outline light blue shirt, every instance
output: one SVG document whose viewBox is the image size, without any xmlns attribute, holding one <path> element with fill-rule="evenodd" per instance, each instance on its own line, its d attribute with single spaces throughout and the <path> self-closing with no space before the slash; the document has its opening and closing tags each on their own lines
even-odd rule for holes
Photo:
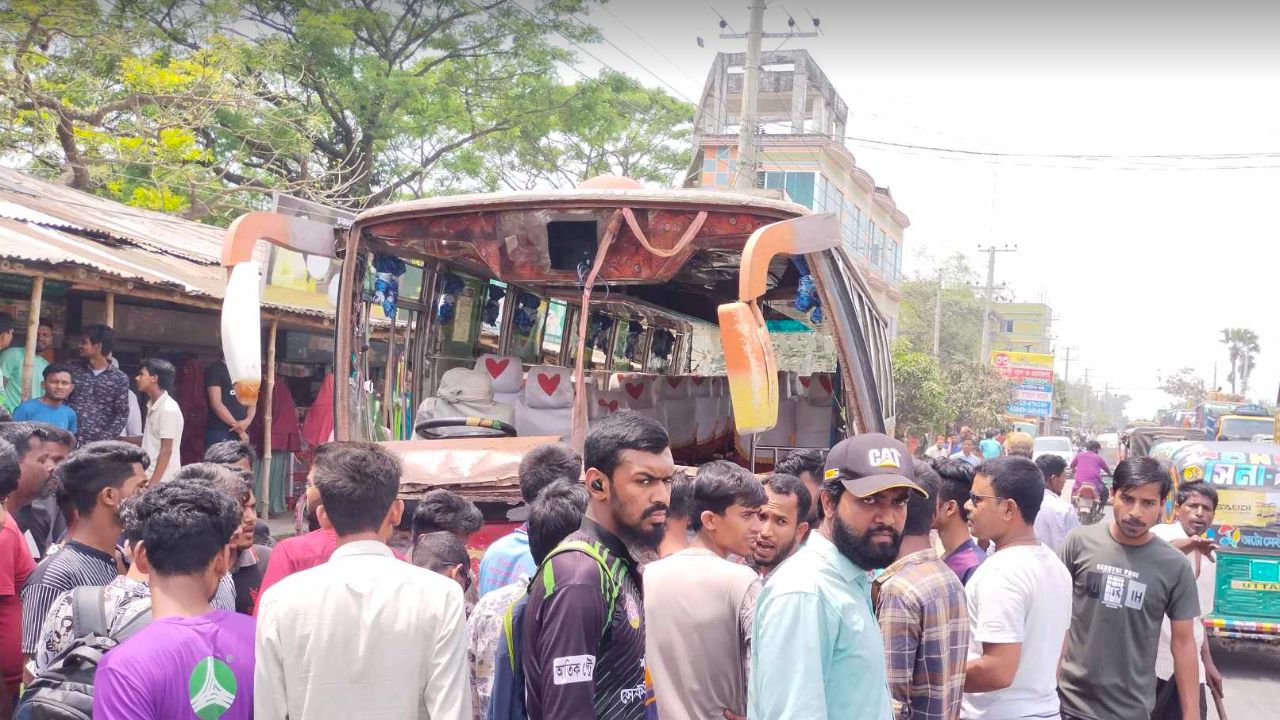
<svg viewBox="0 0 1280 720">
<path fill-rule="evenodd" d="M 530 551 L 527 525 L 522 525 L 513 532 L 493 542 L 486 550 L 482 558 L 479 570 L 478 592 L 481 597 L 490 592 L 531 577 L 538 570 Z"/>
<path fill-rule="evenodd" d="M 978 466 L 984 457 L 980 453 L 973 455 L 966 455 L 961 451 L 950 456 L 950 459 L 957 460 L 964 460 L 975 466 Z"/>
<path fill-rule="evenodd" d="M 1001 445 L 997 440 L 990 438 L 982 440 L 979 444 L 979 448 L 985 459 L 991 459 L 1001 455 Z"/>
<path fill-rule="evenodd" d="M 36 397 L 18 405 L 12 414 L 14 421 L 31 421 L 47 423 L 60 427 L 74 434 L 78 432 L 77 416 L 75 412 L 64 403 L 55 408 L 49 406 Z"/>
<path fill-rule="evenodd" d="M 758 598 L 754 622 L 748 716 L 753 720 L 818 720 L 855 717 L 859 720 L 892 720 L 892 708 L 886 680 L 883 641 L 872 609 L 870 580 L 866 571 L 856 566 L 820 533 L 812 532 L 805 546 L 770 574 Z"/>
</svg>

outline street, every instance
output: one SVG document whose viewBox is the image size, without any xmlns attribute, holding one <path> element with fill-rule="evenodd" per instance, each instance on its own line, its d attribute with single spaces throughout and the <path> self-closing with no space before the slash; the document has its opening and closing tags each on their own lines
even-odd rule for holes
<svg viewBox="0 0 1280 720">
<path fill-rule="evenodd" d="M 1270 720 L 1280 716 L 1280 654 L 1240 651 L 1228 651 L 1215 644 L 1212 650 L 1215 661 L 1224 678 L 1226 712 L 1229 720 Z M 1220 718 L 1211 699 L 1208 718 Z"/>
</svg>

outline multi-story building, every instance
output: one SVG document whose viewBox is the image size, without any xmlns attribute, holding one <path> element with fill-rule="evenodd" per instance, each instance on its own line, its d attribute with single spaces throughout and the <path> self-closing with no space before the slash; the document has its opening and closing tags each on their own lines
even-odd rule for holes
<svg viewBox="0 0 1280 720">
<path fill-rule="evenodd" d="M 854 156 L 843 143 L 848 109 L 823 72 L 804 49 L 763 53 L 758 107 L 761 132 L 757 135 L 756 187 L 785 191 L 789 199 L 819 212 L 837 212 L 845 245 L 869 283 L 878 306 L 890 320 L 891 329 L 896 335 L 903 265 L 903 233 L 911 221 L 897 207 L 887 187 L 878 187 L 869 173 L 856 165 Z M 685 185 L 729 189 L 736 185 L 738 170 L 738 126 L 744 75 L 745 53 L 718 54 L 711 69 L 694 119 L 695 157 Z"/>
<path fill-rule="evenodd" d="M 1011 351 L 1041 353 L 1052 353 L 1051 333 L 1052 313 L 1050 306 L 1044 303 L 1010 303 L 994 303 L 991 347 L 993 351 Z"/>
</svg>

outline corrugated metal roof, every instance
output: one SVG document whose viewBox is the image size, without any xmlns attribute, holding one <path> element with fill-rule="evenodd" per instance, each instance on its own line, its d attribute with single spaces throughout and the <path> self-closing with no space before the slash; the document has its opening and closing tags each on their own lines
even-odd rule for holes
<svg viewBox="0 0 1280 720">
<path fill-rule="evenodd" d="M 224 295 L 226 273 L 219 263 L 224 230 L 158 213 L 140 210 L 18 173 L 10 169 L 0 168 L 0 258 L 59 267 L 84 269 L 88 273 L 180 291 L 185 294 L 220 300 Z M 333 312 L 278 303 L 263 303 L 266 308 L 314 318 L 333 318 Z"/>
</svg>

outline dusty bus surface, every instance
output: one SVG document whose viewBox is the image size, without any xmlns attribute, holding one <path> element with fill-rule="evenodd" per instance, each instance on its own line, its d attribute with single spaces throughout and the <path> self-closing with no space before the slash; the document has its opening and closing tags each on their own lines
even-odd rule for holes
<svg viewBox="0 0 1280 720">
<path fill-rule="evenodd" d="M 256 244 L 263 241 L 341 261 L 335 341 L 335 439 L 381 441 L 405 459 L 401 496 L 411 501 L 430 488 L 447 487 L 478 503 L 489 520 L 500 521 L 520 501 L 516 472 L 521 455 L 539 444 L 560 440 L 579 443 L 592 421 L 626 408 L 658 419 L 668 427 L 677 463 L 692 466 L 723 456 L 763 472 L 794 447 L 829 448 L 837 439 L 867 431 L 892 431 L 894 405 L 885 319 L 875 306 L 867 285 L 840 243 L 837 219 L 788 202 L 745 194 L 689 190 L 648 190 L 622 178 L 599 178 L 573 190 L 436 197 L 379 207 L 360 213 L 347 231 L 305 219 L 260 212 L 241 217 L 230 227 L 222 260 L 237 291 L 224 302 L 224 347 L 234 381 L 253 388 L 259 372 Z M 456 367 L 483 373 L 493 393 L 490 417 L 419 415 L 424 399 L 434 398 L 431 408 L 468 406 L 458 388 L 440 388 L 446 373 Z M 771 333 L 802 333 L 807 351 L 775 356 Z"/>
</svg>

